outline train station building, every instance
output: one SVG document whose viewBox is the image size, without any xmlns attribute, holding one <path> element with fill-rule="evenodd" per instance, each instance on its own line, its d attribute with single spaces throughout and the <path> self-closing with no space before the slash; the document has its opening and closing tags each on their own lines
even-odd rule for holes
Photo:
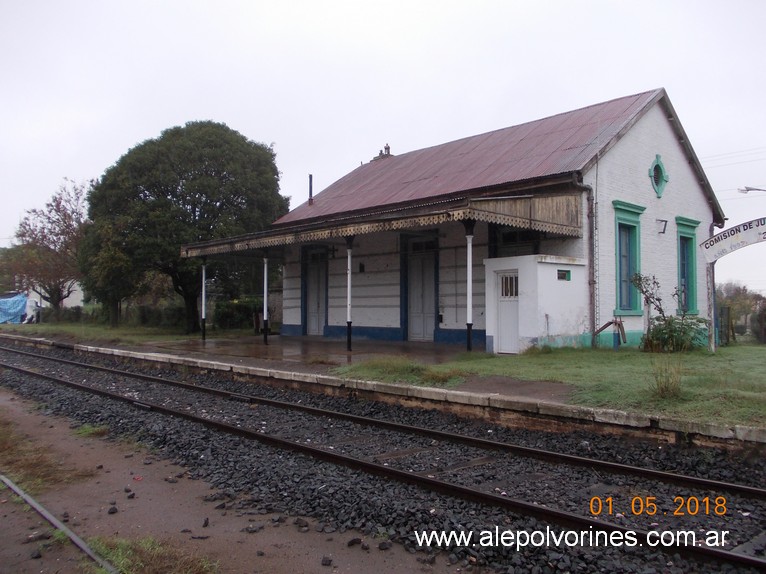
<svg viewBox="0 0 766 574">
<path fill-rule="evenodd" d="M 723 212 L 665 90 L 658 89 L 423 149 L 396 154 L 387 145 L 379 154 L 274 222 L 268 230 L 250 235 L 183 246 L 184 256 L 199 257 L 244 253 L 282 264 L 283 317 L 281 335 L 454 343 L 495 353 L 518 353 L 534 345 L 567 346 L 613 345 L 613 330 L 600 328 L 615 320 L 622 325 L 628 344 L 638 344 L 647 320 L 645 305 L 631 278 L 637 273 L 656 277 L 663 290 L 663 300 L 671 302 L 673 290 L 678 289 L 678 310 L 710 319 L 710 272 L 697 245 L 725 224 Z"/>
</svg>

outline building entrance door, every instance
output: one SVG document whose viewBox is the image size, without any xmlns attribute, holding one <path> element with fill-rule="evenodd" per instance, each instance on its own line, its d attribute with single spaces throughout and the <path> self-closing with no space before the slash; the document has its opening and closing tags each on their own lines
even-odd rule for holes
<svg viewBox="0 0 766 574">
<path fill-rule="evenodd" d="M 414 341 L 433 341 L 436 316 L 435 293 L 435 257 L 433 252 L 416 252 L 409 255 L 408 264 L 408 339 Z"/>
<path fill-rule="evenodd" d="M 326 312 L 327 262 L 326 257 L 324 253 L 310 253 L 307 267 L 306 296 L 306 312 L 307 322 L 306 333 L 309 335 L 323 335 L 326 322 Z"/>
</svg>

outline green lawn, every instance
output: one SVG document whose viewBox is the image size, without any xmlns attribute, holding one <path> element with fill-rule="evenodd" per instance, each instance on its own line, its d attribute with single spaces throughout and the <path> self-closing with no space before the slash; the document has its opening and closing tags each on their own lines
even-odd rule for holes
<svg viewBox="0 0 766 574">
<path fill-rule="evenodd" d="M 82 323 L 41 323 L 28 325 L 0 325 L 0 333 L 10 333 L 21 336 L 47 338 L 62 340 L 70 339 L 82 343 L 91 342 L 131 344 L 140 344 L 149 342 L 172 341 L 185 341 L 194 337 L 199 338 L 201 334 L 189 335 L 184 333 L 182 329 L 175 328 L 146 327 L 121 325 L 115 329 L 102 324 Z M 234 338 L 253 335 L 253 329 L 231 330 L 221 331 L 208 328 L 208 335 L 217 338 Z"/>
<path fill-rule="evenodd" d="M 510 356 L 498 356 L 481 353 L 461 353 L 454 360 L 436 365 L 418 365 L 405 359 L 355 364 L 335 369 L 339 376 L 415 384 L 449 384 L 457 378 L 470 375 L 503 376 L 519 380 L 564 382 L 575 387 L 574 402 L 582 406 L 605 407 L 702 422 L 766 426 L 766 345 L 732 345 L 720 349 L 714 354 L 704 351 L 664 355 L 645 353 L 627 347 L 619 350 L 561 349 Z M 655 366 L 664 363 L 671 365 L 680 375 L 680 395 L 675 398 L 661 398 L 651 391 L 655 381 Z"/>
</svg>

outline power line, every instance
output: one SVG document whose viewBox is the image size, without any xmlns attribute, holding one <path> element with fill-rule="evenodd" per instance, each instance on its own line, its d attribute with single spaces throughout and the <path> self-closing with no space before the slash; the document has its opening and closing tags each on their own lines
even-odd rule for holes
<svg viewBox="0 0 766 574">
<path fill-rule="evenodd" d="M 737 151 L 720 153 L 707 156 L 699 158 L 702 160 L 713 160 L 711 159 L 727 156 L 746 155 L 750 155 L 754 153 L 759 153 L 762 151 L 766 151 L 766 147 L 758 147 L 754 148 L 749 148 L 751 149 Z"/>
<path fill-rule="evenodd" d="M 736 151 L 724 152 L 701 157 L 700 160 L 706 170 L 736 165 L 766 161 L 766 147 L 762 146 Z"/>
<path fill-rule="evenodd" d="M 704 169 L 713 169 L 721 167 L 757 162 L 762 161 L 766 161 L 766 155 L 765 157 L 735 162 L 726 163 L 715 165 L 706 165 Z"/>
<path fill-rule="evenodd" d="M 728 201 L 741 200 L 750 199 L 754 197 L 758 197 L 759 196 L 751 195 L 739 195 L 741 196 L 725 197 L 718 197 L 719 201 Z"/>
</svg>

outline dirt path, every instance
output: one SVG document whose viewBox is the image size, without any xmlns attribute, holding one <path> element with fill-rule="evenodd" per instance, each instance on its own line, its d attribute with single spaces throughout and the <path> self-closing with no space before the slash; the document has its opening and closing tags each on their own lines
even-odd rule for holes
<svg viewBox="0 0 766 574">
<path fill-rule="evenodd" d="M 156 537 L 219 562 L 221 573 L 308 574 L 418 572 L 441 574 L 461 572 L 459 565 L 450 566 L 440 555 L 432 566 L 418 561 L 422 554 L 412 555 L 396 545 L 388 550 L 378 550 L 379 541 L 362 537 L 369 550 L 360 545 L 348 546 L 348 541 L 362 535 L 352 532 L 327 534 L 316 532 L 312 520 L 308 532 L 300 532 L 292 516 L 243 516 L 233 511 L 217 510 L 214 503 L 202 499 L 211 492 L 209 484 L 184 478 L 184 469 L 153 457 L 136 446 L 97 438 L 82 438 L 74 435 L 67 420 L 42 415 L 31 402 L 23 400 L 0 387 L 0 417 L 14 423 L 18 433 L 29 437 L 68 467 L 96 470 L 93 477 L 41 493 L 35 498 L 59 519 L 68 515 L 67 526 L 84 539 L 96 536 L 119 536 L 125 538 Z M 44 545 L 42 541 L 29 542 L 29 537 L 52 530 L 47 522 L 12 499 L 10 491 L 4 488 L 0 492 L 0 574 L 76 573 L 84 571 L 80 556 L 71 545 Z M 331 559 L 331 565 L 321 565 L 324 557 Z M 113 505 L 117 512 L 108 513 Z M 257 532 L 242 531 L 249 527 Z"/>
</svg>

